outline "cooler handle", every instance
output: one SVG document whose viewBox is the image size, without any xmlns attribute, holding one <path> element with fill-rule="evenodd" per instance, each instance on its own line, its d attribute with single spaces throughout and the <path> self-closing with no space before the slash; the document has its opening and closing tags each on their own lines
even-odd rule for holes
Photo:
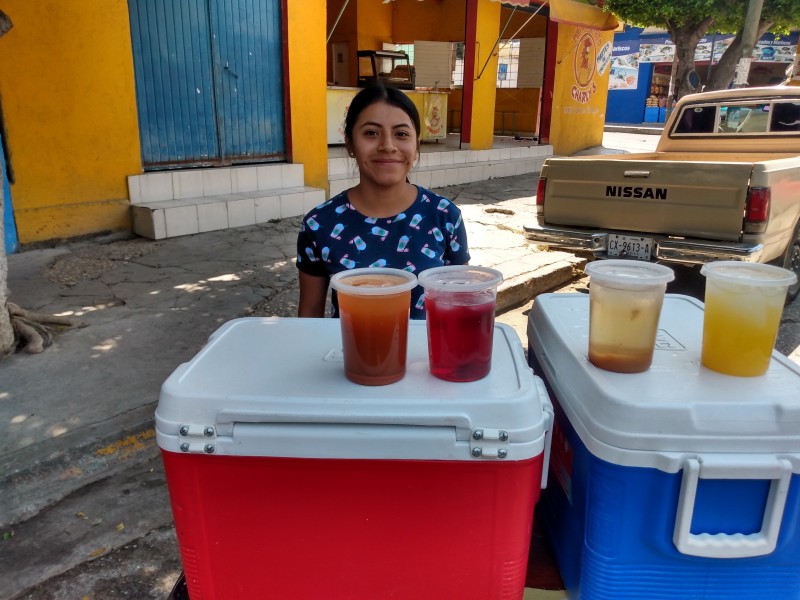
<svg viewBox="0 0 800 600">
<path fill-rule="evenodd" d="M 543 379 L 538 376 L 534 376 L 534 380 L 542 407 L 545 432 L 545 441 L 542 472 L 541 489 L 545 489 L 547 485 L 550 461 L 552 438 L 554 419 L 554 410 L 550 397 Z"/>
<path fill-rule="evenodd" d="M 734 457 L 716 458 L 688 458 L 684 465 L 673 539 L 674 544 L 682 554 L 710 558 L 740 558 L 762 556 L 773 552 L 776 546 L 792 473 L 792 466 L 789 460 L 771 457 L 766 460 L 743 460 Z M 772 480 L 767 498 L 761 531 L 750 534 L 737 533 L 733 534 L 692 534 L 690 531 L 698 484 L 700 478 L 707 479 L 765 479 Z"/>
</svg>

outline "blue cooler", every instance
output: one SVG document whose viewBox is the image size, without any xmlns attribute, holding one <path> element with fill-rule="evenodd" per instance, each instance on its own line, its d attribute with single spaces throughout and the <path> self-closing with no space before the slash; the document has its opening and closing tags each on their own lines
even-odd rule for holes
<svg viewBox="0 0 800 600">
<path fill-rule="evenodd" d="M 549 536 L 570 599 L 612 600 L 739 599 L 800 599 L 800 477 L 800 368 L 775 351 L 767 374 L 752 378 L 729 377 L 703 368 L 700 363 L 704 304 L 686 296 L 667 294 L 663 306 L 652 367 L 642 374 L 618 374 L 596 368 L 588 360 L 589 298 L 586 294 L 541 294 L 535 300 L 528 319 L 529 363 L 545 380 L 556 412 L 550 463 L 551 482 L 539 503 L 540 520 Z"/>
</svg>

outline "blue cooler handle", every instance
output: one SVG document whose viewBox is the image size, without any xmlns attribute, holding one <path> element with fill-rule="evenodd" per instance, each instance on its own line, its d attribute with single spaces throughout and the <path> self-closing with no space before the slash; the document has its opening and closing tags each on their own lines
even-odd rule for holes
<svg viewBox="0 0 800 600">
<path fill-rule="evenodd" d="M 792 466 L 789 460 L 772 457 L 751 456 L 746 459 L 735 456 L 705 456 L 698 458 L 688 458 L 684 465 L 673 539 L 675 545 L 680 552 L 687 555 L 710 558 L 740 558 L 762 556 L 773 552 L 776 546 L 792 474 Z M 707 479 L 751 480 L 772 480 L 766 502 L 761 531 L 750 534 L 692 534 L 690 531 L 698 484 L 700 478 Z"/>
<path fill-rule="evenodd" d="M 545 441 L 542 474 L 541 489 L 545 489 L 547 486 L 551 451 L 552 437 L 554 422 L 554 411 L 552 403 L 544 381 L 539 376 L 534 376 L 534 380 L 542 408 L 545 433 Z"/>
</svg>

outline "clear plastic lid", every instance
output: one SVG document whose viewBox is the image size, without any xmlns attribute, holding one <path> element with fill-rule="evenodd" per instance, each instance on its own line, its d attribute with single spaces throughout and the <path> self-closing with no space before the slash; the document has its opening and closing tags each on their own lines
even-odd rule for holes
<svg viewBox="0 0 800 600">
<path fill-rule="evenodd" d="M 331 286 L 339 292 L 350 295 L 385 295 L 401 293 L 413 289 L 418 284 L 416 275 L 409 271 L 384 267 L 367 267 L 352 269 L 334 274 L 331 279 Z"/>
<path fill-rule="evenodd" d="M 473 292 L 496 288 L 503 280 L 502 272 L 487 267 L 464 265 L 450 265 L 423 270 L 419 275 L 419 284 L 427 290 L 454 292 Z"/>
<path fill-rule="evenodd" d="M 749 263 L 737 261 L 718 261 L 702 265 L 701 273 L 707 277 L 720 279 L 729 283 L 750 285 L 762 287 L 787 287 L 797 282 L 797 275 L 791 271 L 776 266 L 758 263 Z"/>
<path fill-rule="evenodd" d="M 586 265 L 585 270 L 592 280 L 602 285 L 630 289 L 663 285 L 675 279 L 674 271 L 670 268 L 659 264 L 630 260 L 613 259 L 590 262 Z"/>
</svg>

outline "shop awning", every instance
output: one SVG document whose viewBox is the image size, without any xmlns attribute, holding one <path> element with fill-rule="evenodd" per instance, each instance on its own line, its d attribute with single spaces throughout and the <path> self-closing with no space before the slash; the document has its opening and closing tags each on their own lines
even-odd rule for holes
<svg viewBox="0 0 800 600">
<path fill-rule="evenodd" d="M 496 2 L 500 2 L 503 4 L 514 6 L 527 7 L 530 5 L 530 0 L 492 0 Z"/>
<path fill-rule="evenodd" d="M 584 1 L 574 0 L 547 0 L 550 7 L 550 20 L 607 31 L 616 30 L 619 26 L 619 22 L 612 14 Z"/>
<path fill-rule="evenodd" d="M 526 7 L 531 5 L 536 6 L 546 3 L 549 7 L 549 18 L 553 21 L 607 31 L 619 29 L 619 23 L 613 15 L 596 6 L 588 0 L 547 0 L 543 2 L 535 0 L 492 0 L 506 5 Z"/>
</svg>

